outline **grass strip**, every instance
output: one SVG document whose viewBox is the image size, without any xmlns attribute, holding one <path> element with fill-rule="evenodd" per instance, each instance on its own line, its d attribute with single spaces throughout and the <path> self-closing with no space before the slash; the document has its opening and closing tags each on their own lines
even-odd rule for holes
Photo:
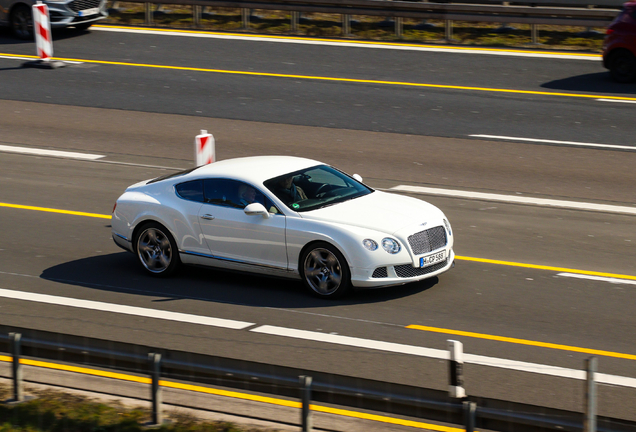
<svg viewBox="0 0 636 432">
<path fill-rule="evenodd" d="M 148 430 L 146 426 L 150 420 L 150 410 L 141 407 L 129 408 L 117 401 L 105 403 L 87 397 L 54 390 L 37 390 L 29 389 L 29 394 L 36 398 L 17 404 L 0 404 L 0 432 L 140 432 Z M 272 429 L 248 427 L 244 428 L 229 422 L 201 421 L 190 415 L 176 410 L 164 416 L 169 420 L 166 424 L 151 430 L 166 432 L 276 432 Z M 11 396 L 9 387 L 0 385 L 0 400 L 7 400 Z"/>
</svg>

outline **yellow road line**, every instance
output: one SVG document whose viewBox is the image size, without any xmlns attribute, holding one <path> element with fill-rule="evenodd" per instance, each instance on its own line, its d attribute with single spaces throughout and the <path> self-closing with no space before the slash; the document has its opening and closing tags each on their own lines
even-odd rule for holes
<svg viewBox="0 0 636 432">
<path fill-rule="evenodd" d="M 121 380 L 147 384 L 151 384 L 151 379 L 146 377 L 141 377 L 118 373 L 103 371 L 81 367 L 71 366 L 47 362 L 25 359 L 21 359 L 19 363 L 26 365 L 78 373 Z"/>
<path fill-rule="evenodd" d="M 325 42 L 347 44 L 370 45 L 423 48 L 434 49 L 465 51 L 508 52 L 513 53 L 541 54 L 550 55 L 559 55 L 575 57 L 591 57 L 600 58 L 601 54 L 564 52 L 524 50 L 518 49 L 505 49 L 499 48 L 446 46 L 419 44 L 376 41 L 365 41 L 319 38 L 313 38 L 294 36 L 266 35 L 239 33 L 230 33 L 209 31 L 174 29 L 134 27 L 111 25 L 95 25 L 92 27 L 129 30 L 147 31 L 171 33 L 196 34 L 218 35 L 219 36 L 264 39 L 294 40 L 314 42 Z"/>
<path fill-rule="evenodd" d="M 54 60 L 79 62 L 97 64 L 163 69 L 213 73 L 251 76 L 285 78 L 334 82 L 340 82 L 364 84 L 399 86 L 456 90 L 461 90 L 524 95 L 566 97 L 589 99 L 606 99 L 615 100 L 636 101 L 636 97 L 613 96 L 601 95 L 536 91 L 465 86 L 420 83 L 392 81 L 359 79 L 332 77 L 288 74 L 242 71 L 201 68 L 177 66 L 135 63 L 66 58 L 56 58 Z M 12 54 L 6 54 L 0 53 L 3 56 L 12 56 L 19 57 Z"/>
<path fill-rule="evenodd" d="M 558 267 L 513 262 L 463 256 L 455 256 L 456 260 L 470 261 L 491 264 L 534 269 L 577 274 L 631 280 L 636 280 L 636 276 L 592 271 Z M 107 219 L 111 219 L 110 215 L 97 214 L 57 209 L 21 205 L 5 203 L 0 203 L 0 207 L 4 207 L 39 211 L 57 213 L 81 216 Z"/>
<path fill-rule="evenodd" d="M 65 214 L 72 215 L 88 217 L 107 219 L 111 219 L 111 216 L 109 215 L 81 212 L 66 210 L 38 207 L 21 205 L 5 203 L 0 203 L 0 207 L 4 207 L 37 211 L 46 212 Z"/>
<path fill-rule="evenodd" d="M 619 274 L 590 271 L 557 267 L 521 263 L 488 259 L 462 256 L 455 256 L 455 259 L 469 261 L 492 264 L 526 268 L 559 272 L 559 273 L 563 272 L 602 277 L 630 280 L 636 280 L 636 276 Z"/>
<path fill-rule="evenodd" d="M 314 411 L 327 413 L 350 417 L 369 420 L 391 424 L 405 426 L 442 432 L 464 432 L 463 428 L 446 427 L 444 426 L 424 423 L 395 418 L 364 413 L 321 406 L 310 405 L 310 409 Z"/>
<path fill-rule="evenodd" d="M 632 360 L 636 360 L 636 355 L 600 350 L 557 344 L 514 338 L 478 333 L 440 328 L 417 325 L 410 325 L 405 328 L 424 331 L 476 338 L 503 342 L 526 345 L 554 349 L 588 354 L 625 359 Z"/>
<path fill-rule="evenodd" d="M 464 429 L 443 426 L 408 420 L 329 407 L 311 404 L 310 409 L 317 412 L 333 414 L 341 416 L 374 421 L 442 432 L 460 432 Z M 185 384 L 168 381 L 160 380 L 159 385 L 163 387 L 186 390 L 196 392 L 264 403 L 294 408 L 301 408 L 300 402 L 223 390 L 194 385 Z M 90 375 L 146 384 L 152 383 L 150 378 L 141 377 L 86 368 L 33 360 L 21 359 L 20 364 Z M 13 357 L 0 355 L 0 361 L 11 362 Z"/>
</svg>

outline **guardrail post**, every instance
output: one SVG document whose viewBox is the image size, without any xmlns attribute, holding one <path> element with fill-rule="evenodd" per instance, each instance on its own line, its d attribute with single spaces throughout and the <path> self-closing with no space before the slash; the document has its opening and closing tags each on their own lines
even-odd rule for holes
<svg viewBox="0 0 636 432">
<path fill-rule="evenodd" d="M 311 393 L 312 377 L 308 376 L 301 375 L 299 378 L 301 389 L 301 398 L 302 402 L 301 415 L 301 422 L 302 432 L 312 432 L 312 421 L 310 407 L 311 397 Z"/>
<path fill-rule="evenodd" d="M 250 25 L 250 18 L 251 10 L 248 8 L 241 8 L 242 25 L 242 29 L 248 29 Z"/>
<path fill-rule="evenodd" d="M 464 388 L 463 371 L 463 345 L 461 342 L 453 340 L 447 340 L 450 353 L 449 370 L 449 393 L 450 397 L 460 399 L 466 397 L 466 393 Z"/>
<path fill-rule="evenodd" d="M 539 44 L 538 43 L 538 31 L 537 24 L 531 24 L 531 40 L 533 45 Z"/>
<path fill-rule="evenodd" d="M 476 425 L 476 409 L 477 405 L 475 402 L 465 401 L 463 403 L 464 418 L 465 432 L 474 432 Z"/>
<path fill-rule="evenodd" d="M 350 23 L 351 19 L 351 15 L 349 14 L 343 14 L 342 17 L 342 32 L 343 36 L 349 36 L 351 33 L 351 25 Z"/>
<path fill-rule="evenodd" d="M 452 41 L 453 33 L 453 24 L 452 20 L 445 20 L 445 40 L 448 42 Z"/>
<path fill-rule="evenodd" d="M 152 411 L 152 425 L 160 425 L 163 423 L 161 407 L 162 402 L 161 397 L 161 389 L 159 385 L 161 360 L 161 354 L 155 353 L 149 353 L 148 358 L 149 358 L 151 379 L 151 389 Z"/>
<path fill-rule="evenodd" d="M 153 23 L 152 4 L 147 2 L 144 4 L 145 8 L 145 24 L 148 25 L 152 25 Z"/>
<path fill-rule="evenodd" d="M 194 5 L 192 6 L 193 12 L 193 20 L 194 26 L 198 28 L 199 27 L 201 26 L 202 7 L 198 5 Z"/>
<path fill-rule="evenodd" d="M 298 29 L 300 18 L 300 12 L 296 11 L 292 11 L 291 14 L 291 32 L 295 33 L 299 30 Z"/>
<path fill-rule="evenodd" d="M 403 37 L 403 17 L 396 17 L 394 18 L 395 26 L 395 33 L 396 37 L 401 38 Z"/>
<path fill-rule="evenodd" d="M 598 360 L 595 356 L 585 360 L 585 365 L 587 373 L 585 400 L 585 414 L 583 428 L 583 432 L 596 432 L 597 428 L 596 416 L 597 400 L 597 392 L 595 379 L 595 375 L 597 371 Z"/>
<path fill-rule="evenodd" d="M 10 352 L 12 356 L 12 369 L 13 391 L 13 401 L 20 402 L 24 400 L 22 376 L 22 367 L 20 363 L 21 351 L 21 333 L 9 333 L 10 347 Z"/>
</svg>

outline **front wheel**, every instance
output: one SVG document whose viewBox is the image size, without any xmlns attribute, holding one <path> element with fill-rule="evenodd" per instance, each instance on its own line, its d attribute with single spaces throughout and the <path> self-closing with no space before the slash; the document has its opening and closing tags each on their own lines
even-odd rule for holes
<svg viewBox="0 0 636 432">
<path fill-rule="evenodd" d="M 176 270 L 180 263 L 177 246 L 169 231 L 163 225 L 153 222 L 142 225 L 134 241 L 135 251 L 140 262 L 144 269 L 152 275 L 162 277 L 168 276 Z"/>
<path fill-rule="evenodd" d="M 302 253 L 300 261 L 300 270 L 301 276 L 306 287 L 315 295 L 322 298 L 339 298 L 348 293 L 351 289 L 351 280 L 349 267 L 343 255 L 333 246 L 324 242 L 319 242 L 313 244 Z"/>
<path fill-rule="evenodd" d="M 34 35 L 33 32 L 33 21 L 31 9 L 24 5 L 18 5 L 11 13 L 10 20 L 10 24 L 13 34 L 18 38 L 24 40 L 33 39 Z"/>
<path fill-rule="evenodd" d="M 631 52 L 621 49 L 611 56 L 609 67 L 612 79 L 618 82 L 624 83 L 633 82 L 636 78 L 636 58 Z"/>
</svg>

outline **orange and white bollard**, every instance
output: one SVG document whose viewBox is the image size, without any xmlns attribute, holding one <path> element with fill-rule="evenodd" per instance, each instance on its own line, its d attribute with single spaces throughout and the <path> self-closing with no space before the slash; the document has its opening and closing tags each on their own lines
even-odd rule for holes
<svg viewBox="0 0 636 432">
<path fill-rule="evenodd" d="M 52 61 L 51 58 L 53 54 L 53 46 L 48 6 L 40 1 L 32 6 L 34 29 L 37 53 L 39 60 L 28 62 L 23 65 L 28 67 L 57 68 L 66 65 L 60 61 Z"/>
<path fill-rule="evenodd" d="M 215 140 L 212 134 L 210 134 L 205 130 L 201 130 L 201 134 L 195 137 L 195 160 L 196 166 L 200 166 L 212 163 L 215 161 Z"/>
</svg>

